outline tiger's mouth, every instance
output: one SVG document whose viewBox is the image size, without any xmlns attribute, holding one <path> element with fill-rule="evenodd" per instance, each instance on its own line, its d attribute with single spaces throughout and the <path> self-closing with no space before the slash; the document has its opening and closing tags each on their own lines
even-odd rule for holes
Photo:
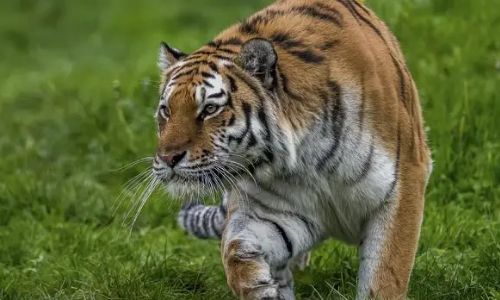
<svg viewBox="0 0 500 300">
<path fill-rule="evenodd" d="M 216 180 L 220 180 L 225 176 L 222 172 L 215 168 L 213 169 L 207 169 L 192 171 L 180 171 L 174 172 L 170 181 L 177 181 L 181 183 L 207 183 L 212 182 Z"/>
<path fill-rule="evenodd" d="M 211 192 L 217 190 L 222 190 L 231 186 L 235 186 L 241 177 L 241 174 L 227 167 L 219 166 L 213 166 L 209 167 L 206 167 L 200 170 L 171 170 L 169 176 L 167 176 L 156 174 L 168 190 L 172 190 L 175 194 L 179 189 L 184 191 L 192 189 L 195 190 L 199 193 L 203 190 Z"/>
</svg>

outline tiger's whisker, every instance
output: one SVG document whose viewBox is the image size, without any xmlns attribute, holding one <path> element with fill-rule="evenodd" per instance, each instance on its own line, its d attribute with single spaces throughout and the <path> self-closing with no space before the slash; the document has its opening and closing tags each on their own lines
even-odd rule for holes
<svg viewBox="0 0 500 300">
<path fill-rule="evenodd" d="M 109 170 L 109 172 L 115 172 L 128 169 L 133 167 L 141 163 L 147 162 L 151 162 L 153 159 L 153 157 L 143 157 L 145 158 L 141 158 L 126 165 L 118 168 Z"/>
</svg>

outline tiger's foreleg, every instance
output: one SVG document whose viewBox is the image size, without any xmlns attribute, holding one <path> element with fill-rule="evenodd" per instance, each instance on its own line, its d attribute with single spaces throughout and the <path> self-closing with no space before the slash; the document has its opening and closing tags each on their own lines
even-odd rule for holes
<svg viewBox="0 0 500 300">
<path fill-rule="evenodd" d="M 314 244 L 316 240 L 310 235 L 311 229 L 307 228 L 308 223 L 301 218 L 293 215 L 276 213 L 265 215 L 261 215 L 257 212 L 247 211 L 242 208 L 238 208 L 233 211 L 229 210 L 228 220 L 223 234 L 221 251 L 228 284 L 238 298 L 246 300 L 276 299 L 285 300 L 291 300 L 295 299 L 293 291 L 293 279 L 291 268 L 296 261 L 296 257 L 304 255 Z"/>
</svg>

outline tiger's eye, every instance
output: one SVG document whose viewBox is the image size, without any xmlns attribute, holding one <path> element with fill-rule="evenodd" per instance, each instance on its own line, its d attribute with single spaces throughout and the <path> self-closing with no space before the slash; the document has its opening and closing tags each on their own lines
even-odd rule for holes
<svg viewBox="0 0 500 300">
<path fill-rule="evenodd" d="M 204 110 L 206 114 L 212 114 L 216 112 L 218 108 L 216 105 L 207 105 Z"/>
<path fill-rule="evenodd" d="M 160 114 L 162 118 L 167 119 L 169 118 L 170 114 L 170 113 L 166 105 L 161 105 L 159 109 L 159 114 Z"/>
</svg>

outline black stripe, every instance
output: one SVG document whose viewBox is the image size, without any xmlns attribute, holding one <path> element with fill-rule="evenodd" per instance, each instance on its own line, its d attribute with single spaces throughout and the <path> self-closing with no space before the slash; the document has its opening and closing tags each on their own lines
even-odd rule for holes
<svg viewBox="0 0 500 300">
<path fill-rule="evenodd" d="M 361 20 L 362 21 L 371 28 L 372 28 L 375 33 L 385 41 L 379 29 L 372 23 L 357 11 L 356 9 L 349 0 L 336 0 L 339 2 L 347 8 L 353 15 L 357 20 Z"/>
<path fill-rule="evenodd" d="M 217 54 L 214 54 L 213 57 L 218 59 L 231 61 L 233 58 L 234 57 L 230 57 Z"/>
<path fill-rule="evenodd" d="M 271 141 L 271 135 L 266 117 L 263 105 L 264 101 L 264 98 L 258 88 L 252 83 L 243 79 L 240 75 L 235 69 L 233 74 L 250 87 L 252 90 L 258 97 L 260 101 L 260 105 L 258 113 L 258 117 L 262 125 L 266 129 L 266 133 L 265 140 L 267 141 Z M 264 154 L 267 158 L 269 162 L 272 162 L 274 158 L 274 154 L 270 151 L 267 148 L 264 152 Z M 250 119 L 248 115 L 247 120 L 247 128 L 245 133 L 240 137 L 243 138 L 245 134 L 249 131 L 250 123 Z M 234 140 L 240 143 L 239 138 L 230 136 L 228 139 L 229 141 Z M 233 70 L 233 68 L 229 66 L 228 70 Z M 255 166 L 251 167 L 255 170 Z"/>
<path fill-rule="evenodd" d="M 311 50 L 291 50 L 293 51 L 289 51 L 289 53 L 297 57 L 301 60 L 307 63 L 314 63 L 318 64 L 323 62 L 325 58 L 312 52 Z"/>
<path fill-rule="evenodd" d="M 281 236 L 286 246 L 286 248 L 288 252 L 288 258 L 291 258 L 293 255 L 293 247 L 292 243 L 283 227 L 278 224 L 277 222 L 267 219 L 261 218 L 259 216 L 259 218 L 272 224 L 279 233 Z"/>
<path fill-rule="evenodd" d="M 280 32 L 275 32 L 270 36 L 270 40 L 282 47 L 283 49 L 287 49 L 287 50 L 294 47 L 306 47 L 306 46 L 303 42 L 292 39 L 290 35 L 288 33 Z"/>
<path fill-rule="evenodd" d="M 197 228 L 196 224 L 197 224 L 196 220 L 198 215 L 197 212 L 198 211 L 193 211 L 191 210 L 189 221 L 189 227 L 187 227 L 193 234 L 197 235 Z"/>
<path fill-rule="evenodd" d="M 224 48 L 218 48 L 217 51 L 220 52 L 232 54 L 236 54 L 237 52 L 230 49 Z"/>
<path fill-rule="evenodd" d="M 190 209 L 193 207 L 189 207 L 182 210 L 184 210 L 183 227 L 184 227 L 186 231 L 191 231 L 190 228 L 191 227 L 187 225 L 191 223 L 187 221 L 191 220 L 190 219 Z M 195 205 L 192 202 L 188 204 L 192 204 Z"/>
<path fill-rule="evenodd" d="M 304 216 L 293 212 L 285 211 L 281 211 L 277 212 L 277 210 L 265 204 L 261 201 L 254 197 L 250 197 L 252 198 L 252 202 L 259 206 L 264 210 L 271 212 L 276 212 L 280 214 L 284 214 L 287 217 L 294 219 L 296 218 L 302 221 L 312 239 L 315 239 L 316 235 L 311 228 L 315 226 Z M 293 246 L 284 229 L 275 222 L 268 219 L 257 216 L 258 218 L 268 222 L 273 223 L 282 236 L 287 248 L 288 252 L 293 255 Z M 269 193 L 274 194 L 272 191 L 267 190 L 265 191 Z"/>
<path fill-rule="evenodd" d="M 339 27 L 343 27 L 341 18 L 341 14 L 335 9 L 320 3 L 316 3 L 313 5 L 320 7 L 325 10 L 327 10 L 332 14 L 328 14 L 320 11 L 313 7 L 309 6 L 301 6 L 292 8 L 290 12 L 296 12 L 321 20 L 328 21 L 334 24 Z"/>
<path fill-rule="evenodd" d="M 191 62 L 193 60 L 197 60 L 197 62 L 205 62 L 206 64 L 206 56 L 213 54 L 212 52 L 206 52 L 208 53 L 192 54 L 184 61 L 187 62 Z"/>
<path fill-rule="evenodd" d="M 242 44 L 242 41 L 240 39 L 236 38 L 231 38 L 227 40 L 219 40 L 215 42 L 220 46 L 229 45 L 233 45 L 237 46 Z"/>
<path fill-rule="evenodd" d="M 179 78 L 184 76 L 193 75 L 197 73 L 198 72 L 198 68 L 194 68 L 192 69 L 186 70 L 182 72 L 176 74 L 171 80 L 175 80 Z"/>
<path fill-rule="evenodd" d="M 214 78 L 216 77 L 212 74 L 207 72 L 203 72 L 202 70 L 201 74 L 203 77 L 210 78 Z"/>
<path fill-rule="evenodd" d="M 226 105 L 232 109 L 234 109 L 233 102 L 231 94 L 228 94 L 227 96 L 227 100 Z"/>
<path fill-rule="evenodd" d="M 255 83 L 250 80 L 247 80 L 247 78 L 242 77 L 239 72 L 238 69 L 234 68 L 235 67 L 231 65 L 226 68 L 231 71 L 232 71 L 232 74 L 249 87 L 254 93 L 254 94 L 258 96 L 261 105 L 263 105 L 265 98 L 257 85 L 253 84 Z M 248 76 L 251 78 L 253 77 Z"/>
<path fill-rule="evenodd" d="M 221 221 L 220 218 L 220 206 L 217 206 L 215 210 L 214 211 L 213 215 L 211 218 L 211 223 L 213 230 L 218 238 L 221 238 L 223 227 L 224 229 L 224 217 Z M 222 222 L 222 226 L 218 226 L 220 225 L 220 222 Z"/>
<path fill-rule="evenodd" d="M 211 207 L 204 207 L 204 209 L 202 213 L 202 219 L 203 217 L 202 223 L 202 227 L 204 231 L 204 238 L 209 237 L 209 228 L 210 224 L 209 223 L 212 217 L 212 212 L 213 208 Z"/>
<path fill-rule="evenodd" d="M 196 66 L 199 68 L 201 65 L 205 65 L 207 64 L 205 60 L 195 60 L 194 58 L 192 62 L 191 59 L 185 61 L 180 68 L 185 69 L 187 69 Z"/>
<path fill-rule="evenodd" d="M 235 122 L 235 114 L 233 113 L 229 121 L 228 126 L 233 126 Z"/>
<path fill-rule="evenodd" d="M 320 3 L 314 3 L 313 5 L 317 6 L 330 13 L 330 14 L 321 11 L 316 9 L 315 7 L 303 5 L 304 6 L 293 7 L 290 9 L 285 11 L 279 10 L 270 10 L 266 11 L 266 19 L 260 19 L 259 22 L 266 24 L 271 19 L 275 17 L 288 17 L 291 15 L 298 15 L 311 17 L 317 20 L 329 22 L 333 24 L 337 27 L 343 27 L 342 20 L 342 15 L 334 8 L 324 5 Z"/>
<path fill-rule="evenodd" d="M 212 88 L 215 87 L 206 80 L 201 81 L 207 86 L 211 88 Z"/>
<path fill-rule="evenodd" d="M 412 120 L 413 108 L 412 110 L 413 103 L 408 103 L 413 99 L 408 99 L 407 96 L 405 80 L 403 72 L 399 63 L 396 59 L 392 53 L 390 53 L 391 58 L 394 65 L 397 71 L 397 74 L 399 78 L 400 82 L 399 94 L 400 100 L 403 104 L 403 106 L 408 114 L 409 116 L 409 120 L 412 134 L 414 132 L 413 129 L 413 118 Z M 412 137 L 411 141 L 412 143 L 412 148 L 415 147 L 415 141 Z"/>
<path fill-rule="evenodd" d="M 242 104 L 242 108 L 244 112 L 246 126 L 244 132 L 239 136 L 235 136 L 229 135 L 228 138 L 228 143 L 234 141 L 239 145 L 251 129 L 251 119 L 252 107 L 247 103 L 243 102 Z"/>
<path fill-rule="evenodd" d="M 230 95 L 232 94 L 227 94 L 227 99 L 226 104 L 229 108 L 234 109 L 233 102 L 233 96 Z"/>
<path fill-rule="evenodd" d="M 391 52 L 391 55 L 392 61 L 397 71 L 397 75 L 398 75 L 400 81 L 399 86 L 400 84 L 399 91 L 399 96 L 400 100 L 403 104 L 404 107 L 409 114 L 410 112 L 408 107 L 409 105 L 406 100 L 406 89 L 405 80 L 402 69 L 401 68 L 399 64 Z"/>
<path fill-rule="evenodd" d="M 192 57 L 196 55 L 199 56 L 210 55 L 214 54 L 214 51 L 212 50 L 199 50 L 195 52 L 190 55 L 190 57 Z"/>
<path fill-rule="evenodd" d="M 272 66 L 270 70 L 270 74 L 272 77 L 272 86 L 268 87 L 267 88 L 268 95 L 272 96 L 271 97 L 271 100 L 278 100 L 274 97 L 277 87 L 278 83 L 277 72 L 278 74 L 277 67 L 277 63 L 275 62 Z"/>
<path fill-rule="evenodd" d="M 190 55 L 188 59 L 190 60 L 193 59 L 197 59 L 202 57 L 203 56 L 211 56 L 220 59 L 231 60 L 232 58 L 232 56 L 223 56 L 224 52 L 220 51 L 223 53 L 218 53 L 215 51 L 199 51 Z M 205 64 L 209 64 L 206 62 L 205 60 Z"/>
<path fill-rule="evenodd" d="M 194 53 L 189 56 L 186 60 L 187 61 L 195 60 L 196 59 L 200 59 L 200 61 L 204 61 L 206 64 L 206 56 L 212 55 L 215 52 L 211 51 L 201 51 L 201 50 L 199 51 Z"/>
<path fill-rule="evenodd" d="M 251 120 L 252 108 L 248 103 L 242 102 L 242 107 L 245 115 L 246 127 L 244 134 L 243 132 L 242 138 L 244 138 L 245 137 L 247 133 L 251 131 Z M 241 144 L 241 141 L 240 142 Z"/>
<path fill-rule="evenodd" d="M 251 132 L 250 131 L 250 136 L 248 142 L 247 147 L 252 147 L 256 145 L 257 143 L 257 141 L 255 135 Z"/>
<path fill-rule="evenodd" d="M 227 211 L 225 206 L 222 204 L 220 206 L 220 211 L 224 217 L 227 215 Z"/>
<path fill-rule="evenodd" d="M 216 229 L 215 222 L 214 222 L 217 215 L 218 206 L 212 206 L 207 216 L 206 217 L 207 221 L 206 228 L 207 236 L 212 237 L 214 236 L 211 234 L 215 234 L 216 237 L 219 237 L 218 231 Z"/>
<path fill-rule="evenodd" d="M 358 24 L 359 22 L 358 15 L 351 3 L 347 0 L 347 1 L 342 0 L 338 0 L 336 1 L 343 5 L 346 9 L 350 11 L 350 12 L 357 21 L 358 19 Z"/>
<path fill-rule="evenodd" d="M 265 140 L 269 142 L 271 141 L 271 135 L 268 122 L 267 119 L 267 117 L 263 106 L 260 106 L 258 112 L 258 119 L 259 119 L 261 124 L 264 128 L 266 132 Z"/>
<path fill-rule="evenodd" d="M 219 230 L 223 228 L 219 228 L 218 224 L 216 222 L 219 217 L 219 215 L 217 211 L 214 211 L 214 213 L 212 217 L 211 218 L 211 225 L 213 230 L 217 236 L 218 237 L 220 238 L 222 234 L 221 230 Z M 218 208 L 216 209 L 221 209 L 219 208 Z"/>
<path fill-rule="evenodd" d="M 171 69 L 169 69 L 169 71 L 165 74 L 166 78 L 169 78 L 173 73 L 178 71 L 182 66 L 178 65 Z"/>
<path fill-rule="evenodd" d="M 225 95 L 227 94 L 223 91 L 225 90 L 220 89 L 222 90 L 218 93 L 215 93 L 207 96 L 207 99 L 212 98 L 220 98 L 224 96 Z"/>
<path fill-rule="evenodd" d="M 296 100 L 300 100 L 301 98 L 289 89 L 288 79 L 280 70 L 280 76 L 281 80 L 282 88 L 285 94 Z M 279 70 L 279 67 L 278 68 Z"/>
<path fill-rule="evenodd" d="M 332 126 L 333 135 L 332 138 L 333 142 L 331 148 L 327 152 L 320 160 L 317 166 L 320 169 L 325 169 L 327 165 L 327 161 L 331 159 L 336 153 L 340 145 L 344 125 L 345 117 L 345 113 L 344 109 L 340 95 L 342 89 L 334 82 L 329 80 L 328 84 L 331 92 L 329 100 L 331 109 L 330 118 L 331 118 L 330 123 Z"/>
<path fill-rule="evenodd" d="M 262 18 L 261 16 L 257 16 L 257 17 L 255 17 L 250 20 L 247 19 L 243 21 L 240 25 L 240 31 L 245 34 L 256 34 L 258 33 L 258 29 L 256 27 L 258 21 L 258 17 Z"/>
<path fill-rule="evenodd" d="M 212 70 L 213 71 L 217 73 L 218 73 L 218 69 L 216 64 L 212 62 L 209 62 L 208 64 L 209 66 Z"/>
<path fill-rule="evenodd" d="M 350 185 L 355 185 L 359 183 L 366 178 L 370 171 L 371 170 L 374 156 L 374 153 L 375 143 L 372 138 L 372 140 L 367 158 L 363 165 L 360 173 L 355 179 L 349 180 L 348 180 L 347 184 Z"/>
<path fill-rule="evenodd" d="M 237 86 L 234 78 L 233 77 L 228 75 L 227 77 L 230 83 L 231 92 L 236 92 L 237 90 Z"/>
<path fill-rule="evenodd" d="M 195 218 L 196 220 L 195 224 L 196 224 L 194 228 L 196 235 L 199 237 L 203 235 L 203 231 L 200 230 L 204 229 L 199 224 L 200 218 L 202 218 L 203 217 L 204 207 L 200 205 L 200 206 L 197 213 Z"/>
<path fill-rule="evenodd" d="M 358 1 L 352 1 L 355 5 L 362 9 L 366 14 L 371 15 L 371 12 L 362 4 Z"/>
<path fill-rule="evenodd" d="M 267 147 L 264 151 L 264 155 L 266 158 L 267 162 L 272 163 L 274 159 L 274 155 L 272 151 L 268 148 Z"/>
<path fill-rule="evenodd" d="M 215 41 L 211 41 L 207 43 L 207 45 L 213 47 L 217 47 L 218 45 Z"/>
</svg>

